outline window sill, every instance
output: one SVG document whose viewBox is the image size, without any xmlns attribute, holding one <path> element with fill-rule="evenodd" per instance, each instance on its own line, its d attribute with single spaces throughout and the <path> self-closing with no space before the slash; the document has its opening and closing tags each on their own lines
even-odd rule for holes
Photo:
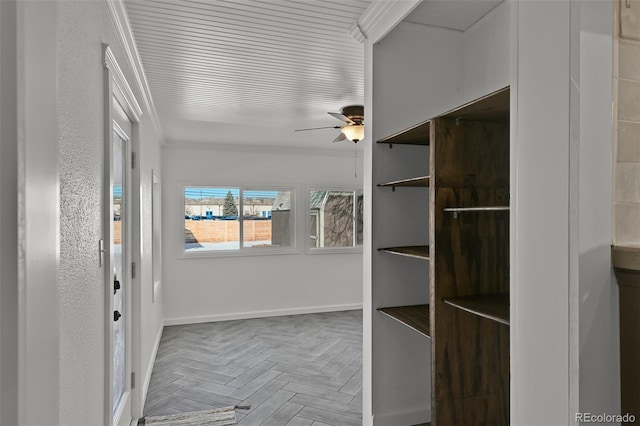
<svg viewBox="0 0 640 426">
<path fill-rule="evenodd" d="M 194 259 L 209 258 L 232 257 L 248 257 L 259 256 L 282 255 L 299 255 L 300 251 L 294 248 L 275 248 L 271 249 L 259 248 L 247 248 L 240 250 L 231 250 L 209 251 L 206 250 L 190 252 L 181 252 L 178 256 L 179 259 Z"/>
<path fill-rule="evenodd" d="M 362 247 L 341 247 L 339 248 L 308 248 L 306 251 L 307 254 L 314 255 L 337 254 L 362 254 L 363 250 Z"/>
</svg>

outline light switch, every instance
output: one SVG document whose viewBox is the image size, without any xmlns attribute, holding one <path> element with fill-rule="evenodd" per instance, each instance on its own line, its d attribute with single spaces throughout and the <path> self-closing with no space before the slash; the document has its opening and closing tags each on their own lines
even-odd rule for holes
<svg viewBox="0 0 640 426">
<path fill-rule="evenodd" d="M 640 0 L 620 0 L 620 37 L 629 39 L 640 40 Z"/>
</svg>

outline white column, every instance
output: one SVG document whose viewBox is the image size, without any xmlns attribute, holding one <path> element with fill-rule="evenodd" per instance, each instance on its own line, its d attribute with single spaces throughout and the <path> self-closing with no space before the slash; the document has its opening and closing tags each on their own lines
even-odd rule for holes
<svg viewBox="0 0 640 426">
<path fill-rule="evenodd" d="M 570 224 L 569 185 L 570 143 L 569 134 L 570 112 L 570 3 L 566 0 L 551 1 L 520 1 L 514 4 L 514 60 L 512 72 L 512 145 L 511 281 L 511 307 L 512 311 L 511 334 L 511 423 L 517 425 L 566 425 L 570 419 L 569 346 L 570 342 L 569 321 L 569 242 Z"/>
<path fill-rule="evenodd" d="M 54 426 L 58 424 L 59 388 L 59 324 L 58 269 L 60 252 L 59 231 L 58 127 L 57 106 L 56 21 L 56 2 L 46 1 L 20 0 L 18 4 L 17 33 L 18 82 L 17 86 L 18 130 L 18 275 L 19 297 L 18 311 L 19 351 L 19 424 L 30 425 L 45 424 Z"/>
</svg>

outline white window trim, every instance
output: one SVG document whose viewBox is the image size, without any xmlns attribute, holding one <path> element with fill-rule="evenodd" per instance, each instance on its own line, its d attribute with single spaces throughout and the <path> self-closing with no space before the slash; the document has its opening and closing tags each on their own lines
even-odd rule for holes
<svg viewBox="0 0 640 426">
<path fill-rule="evenodd" d="M 151 182 L 151 223 L 152 229 L 151 236 L 152 240 L 151 244 L 152 250 L 152 279 L 153 283 L 152 290 L 152 303 L 158 300 L 162 283 L 162 213 L 162 192 L 160 176 L 157 170 L 151 170 L 152 177 Z"/>
<path fill-rule="evenodd" d="M 351 192 L 355 194 L 363 193 L 363 188 L 326 185 L 321 186 L 307 186 L 305 189 L 304 211 L 305 219 L 304 231 L 305 245 L 305 253 L 310 255 L 327 254 L 357 254 L 363 252 L 363 245 L 355 245 L 352 247 L 312 247 L 310 242 L 309 233 L 311 227 L 310 210 L 310 195 L 311 191 L 338 191 Z M 354 203 L 354 212 L 358 205 Z M 354 231 L 354 238 L 356 238 L 356 234 Z"/>
<path fill-rule="evenodd" d="M 179 199 L 183 200 L 181 204 L 180 217 L 176 219 L 181 221 L 179 240 L 180 244 L 178 258 L 183 259 L 213 258 L 224 257 L 239 257 L 273 255 L 282 255 L 301 254 L 297 247 L 297 211 L 296 207 L 297 199 L 297 192 L 295 187 L 288 185 L 272 185 L 222 184 L 182 183 L 179 188 L 181 192 Z M 186 187 L 193 188 L 201 187 L 204 188 L 221 188 L 240 189 L 239 198 L 240 204 L 238 208 L 241 213 L 244 207 L 242 195 L 243 191 L 290 191 L 292 200 L 291 207 L 291 236 L 290 234 L 291 245 L 286 247 L 243 247 L 242 241 L 243 237 L 243 221 L 240 219 L 240 248 L 231 250 L 202 250 L 191 252 L 186 251 L 184 247 L 184 211 L 185 199 L 184 192 Z"/>
</svg>

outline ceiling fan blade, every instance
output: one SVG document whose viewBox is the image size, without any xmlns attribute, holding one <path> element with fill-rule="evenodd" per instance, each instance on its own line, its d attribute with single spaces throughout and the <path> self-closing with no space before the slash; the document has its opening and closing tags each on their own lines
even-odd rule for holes
<svg viewBox="0 0 640 426">
<path fill-rule="evenodd" d="M 311 130 L 328 129 L 339 129 L 342 127 L 340 126 L 327 126 L 325 127 L 308 128 L 302 129 L 297 129 L 294 131 L 307 131 Z"/>
<path fill-rule="evenodd" d="M 355 122 L 349 118 L 339 113 L 328 112 L 328 114 L 348 124 L 355 124 Z"/>
<path fill-rule="evenodd" d="M 342 141 L 346 139 L 346 136 L 342 133 L 340 133 L 340 134 L 337 138 L 332 141 L 333 143 Z"/>
</svg>

